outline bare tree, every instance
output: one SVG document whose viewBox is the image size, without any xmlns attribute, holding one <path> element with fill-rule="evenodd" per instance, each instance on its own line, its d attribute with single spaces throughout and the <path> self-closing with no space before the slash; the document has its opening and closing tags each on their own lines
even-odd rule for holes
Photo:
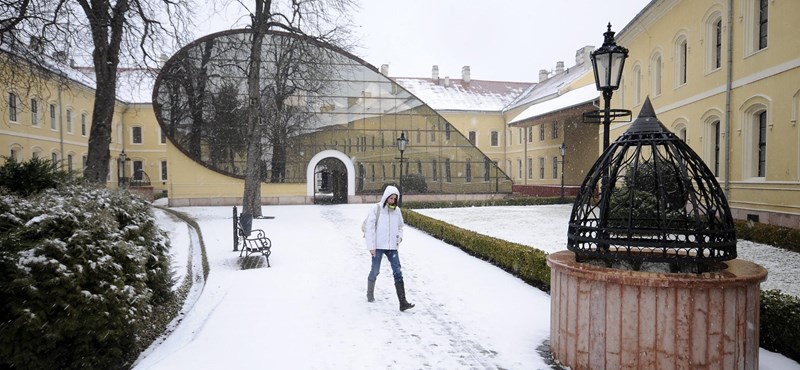
<svg viewBox="0 0 800 370">
<path fill-rule="evenodd" d="M 263 44 L 266 33 L 271 30 L 280 30 L 296 36 L 301 36 L 343 47 L 348 37 L 349 13 L 355 6 L 354 0 L 286 0 L 281 2 L 269 0 L 255 0 L 255 10 L 250 12 L 252 32 L 250 60 L 247 77 L 249 102 L 247 117 L 248 146 L 246 164 L 245 184 L 243 198 L 243 212 L 256 216 L 261 216 L 261 184 L 263 165 L 264 137 L 273 137 L 273 167 L 276 162 L 274 155 L 286 152 L 280 146 L 286 130 L 276 132 L 286 123 L 278 117 L 286 117 L 287 100 L 296 94 L 296 86 L 287 83 L 291 79 L 279 73 L 289 71 L 295 63 L 283 63 L 288 69 L 280 69 L 280 63 L 276 63 L 277 78 L 273 79 L 275 86 L 281 85 L 287 88 L 277 88 L 265 97 L 261 76 L 262 66 Z M 271 108 L 272 114 L 261 114 L 263 106 Z M 270 117 L 274 119 L 270 122 L 263 122 Z M 271 176 L 274 182 L 276 174 L 273 172 Z M 266 136 L 264 130 L 269 130 Z M 265 101 L 267 97 L 272 101 Z"/>
<path fill-rule="evenodd" d="M 93 182 L 105 184 L 108 175 L 110 154 L 109 148 L 120 66 L 149 70 L 157 65 L 162 52 L 181 44 L 189 26 L 189 0 L 0 0 L 4 11 L 0 13 L 0 30 L 4 46 L 14 44 L 9 50 L 13 50 L 16 58 L 3 58 L 0 63 L 14 63 L 14 67 L 18 67 L 20 58 L 30 63 L 32 71 L 52 70 L 53 55 L 56 62 L 65 62 L 68 56 L 93 65 L 95 81 L 95 95 L 86 167 L 83 176 Z M 30 81 L 8 81 L 19 76 L 9 75 L 0 77 L 5 83 L 30 86 Z"/>
</svg>

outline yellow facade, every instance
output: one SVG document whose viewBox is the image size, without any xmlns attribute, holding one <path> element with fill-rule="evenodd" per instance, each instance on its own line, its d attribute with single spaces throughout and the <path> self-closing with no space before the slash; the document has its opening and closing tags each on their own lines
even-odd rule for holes
<svg viewBox="0 0 800 370">
<path fill-rule="evenodd" d="M 51 71 L 46 73 L 39 70 L 31 77 L 31 72 L 24 63 L 19 63 L 13 72 L 16 76 L 14 85 L 6 87 L 4 102 L 0 106 L 0 155 L 23 161 L 33 158 L 39 158 L 53 161 L 58 168 L 78 174 L 82 173 L 88 151 L 88 140 L 90 135 L 94 100 L 94 89 L 89 86 L 91 82 L 75 70 L 70 70 L 71 75 Z M 166 183 L 160 181 L 161 161 L 166 161 L 166 146 L 160 141 L 160 131 L 150 104 L 134 104 L 118 101 L 112 121 L 112 137 L 109 149 L 113 160 L 109 165 L 108 186 L 117 186 L 122 173 L 117 160 L 124 149 L 127 156 L 125 177 L 132 177 L 135 161 L 152 178 L 155 191 L 159 192 L 166 188 Z M 141 127 L 141 140 L 133 140 L 132 127 Z"/>
<path fill-rule="evenodd" d="M 793 32 L 794 20 L 800 13 L 800 1 L 766 1 L 767 15 L 762 14 L 761 0 L 660 0 L 651 2 L 634 20 L 617 33 L 617 42 L 631 51 L 625 65 L 622 87 L 613 94 L 612 108 L 631 109 L 634 119 L 648 95 L 660 120 L 694 149 L 718 177 L 736 217 L 800 228 L 800 130 L 797 123 L 800 107 L 800 40 Z M 86 152 L 93 101 L 93 89 L 75 80 L 59 85 L 57 75 L 51 74 L 31 86 L 6 86 L 5 104 L 1 104 L 0 149 L 3 155 L 25 160 L 35 156 L 56 160 L 64 168 L 80 172 Z M 545 140 L 540 140 L 540 127 L 513 127 L 508 124 L 528 106 L 524 105 L 500 111 L 438 111 L 441 116 L 466 138 L 474 131 L 475 145 L 504 171 L 518 185 L 557 186 L 560 178 L 551 176 L 552 160 L 560 156 L 558 146 L 565 141 L 569 156 L 584 162 L 599 154 L 602 128 L 576 122 L 560 124 L 556 138 L 545 123 Z M 234 204 L 242 195 L 243 181 L 205 169 L 164 139 L 150 103 L 119 102 L 114 116 L 111 149 L 112 158 L 118 159 L 123 149 L 126 154 L 125 171 L 127 178 L 139 167 L 148 175 L 155 193 L 165 191 L 179 204 L 192 204 L 199 199 L 225 200 Z M 264 184 L 261 193 L 273 203 L 291 204 L 307 202 L 307 184 Z M 430 140 L 429 123 L 423 123 L 419 132 L 409 131 L 409 154 L 415 155 L 413 144 Z M 571 168 L 567 159 L 566 184 L 577 185 L 588 168 Z M 356 162 L 369 159 L 370 151 L 352 151 L 340 142 L 339 151 Z M 378 187 L 386 180 L 367 167 L 363 188 Z M 588 73 L 573 81 L 565 90 L 593 84 L 593 75 Z M 116 185 L 121 172 L 114 160 L 110 165 L 109 185 Z M 611 125 L 612 141 L 629 127 L 628 121 Z M 546 176 L 540 179 L 540 158 L 545 158 Z M 10 94 L 16 96 L 15 115 L 11 113 Z M 423 160 L 420 173 L 430 172 Z M 32 99 L 37 101 L 36 114 L 32 113 Z M 432 184 L 445 190 L 449 183 Z M 50 106 L 54 106 L 54 119 L 50 114 Z M 391 143 L 394 137 L 379 139 Z"/>
<path fill-rule="evenodd" d="M 661 0 L 653 2 L 617 35 L 617 42 L 630 50 L 623 77 L 623 86 L 613 95 L 612 106 L 633 110 L 635 117 L 646 96 L 650 97 L 659 119 L 693 148 L 717 175 L 720 183 L 726 191 L 734 217 L 740 219 L 749 218 L 790 227 L 800 228 L 800 135 L 796 124 L 800 95 L 800 42 L 794 31 L 795 18 L 800 14 L 800 1 L 765 1 L 766 13 L 760 0 L 706 1 Z M 627 129 L 628 123 L 612 125 L 612 140 Z M 720 135 L 716 136 L 717 121 Z"/>
</svg>

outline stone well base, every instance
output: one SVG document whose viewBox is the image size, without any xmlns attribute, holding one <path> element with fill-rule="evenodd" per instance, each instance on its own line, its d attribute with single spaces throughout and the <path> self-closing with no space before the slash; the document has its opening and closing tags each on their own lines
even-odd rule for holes
<svg viewBox="0 0 800 370">
<path fill-rule="evenodd" d="M 577 262 L 573 253 L 567 250 L 548 255 L 548 264 L 551 268 L 551 350 L 555 359 L 574 370 L 583 369 L 758 369 L 760 283 L 766 279 L 767 271 L 759 265 L 743 260 L 726 261 L 726 270 L 699 274 L 662 273 L 618 270 Z"/>
</svg>

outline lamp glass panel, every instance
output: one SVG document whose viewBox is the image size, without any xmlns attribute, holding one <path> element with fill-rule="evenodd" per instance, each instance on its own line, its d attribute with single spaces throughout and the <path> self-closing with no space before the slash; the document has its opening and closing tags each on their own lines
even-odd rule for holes
<svg viewBox="0 0 800 370">
<path fill-rule="evenodd" d="M 611 63 L 610 61 L 611 55 L 603 53 L 595 56 L 596 63 L 595 68 L 597 87 L 600 89 L 602 89 L 609 86 L 610 82 L 610 76 L 609 71 Z"/>
</svg>

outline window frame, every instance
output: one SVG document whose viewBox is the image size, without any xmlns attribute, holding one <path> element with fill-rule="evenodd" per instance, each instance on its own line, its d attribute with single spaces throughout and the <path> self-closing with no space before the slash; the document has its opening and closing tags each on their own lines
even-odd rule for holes
<svg viewBox="0 0 800 370">
<path fill-rule="evenodd" d="M 40 127 L 40 119 L 39 104 L 39 100 L 35 98 L 31 98 L 30 100 L 31 108 L 31 126 L 34 127 Z"/>
<path fill-rule="evenodd" d="M 132 126 L 131 129 L 131 138 L 130 143 L 134 145 L 142 145 L 144 144 L 143 139 L 144 135 L 142 127 L 137 125 L 138 126 Z M 138 141 L 137 143 L 137 139 L 138 137 Z M 138 135 L 137 133 L 138 130 Z"/>
<path fill-rule="evenodd" d="M 558 139 L 559 135 L 560 126 L 558 121 L 557 120 L 552 122 L 551 133 L 551 139 Z"/>
<path fill-rule="evenodd" d="M 81 116 L 81 135 L 85 137 L 86 135 L 87 137 L 88 129 L 87 131 L 88 125 L 88 113 L 82 111 Z"/>
<path fill-rule="evenodd" d="M 74 133 L 73 132 L 73 124 L 72 115 L 73 111 L 71 108 L 67 108 L 65 113 L 66 115 L 66 132 L 70 134 Z"/>
<path fill-rule="evenodd" d="M 8 107 L 8 116 L 9 122 L 14 123 L 18 123 L 19 117 L 18 101 L 19 99 L 14 91 L 8 91 L 8 102 L 7 100 Z"/>
<path fill-rule="evenodd" d="M 56 104 L 55 103 L 51 103 L 48 105 L 48 109 L 50 121 L 50 129 L 54 131 L 58 131 L 57 116 L 57 112 L 58 108 Z"/>
<path fill-rule="evenodd" d="M 652 97 L 657 97 L 661 95 L 663 91 L 663 87 L 662 83 L 663 79 L 663 60 L 661 52 L 657 51 L 651 56 L 650 61 L 651 80 L 650 85 L 650 89 Z"/>
</svg>

